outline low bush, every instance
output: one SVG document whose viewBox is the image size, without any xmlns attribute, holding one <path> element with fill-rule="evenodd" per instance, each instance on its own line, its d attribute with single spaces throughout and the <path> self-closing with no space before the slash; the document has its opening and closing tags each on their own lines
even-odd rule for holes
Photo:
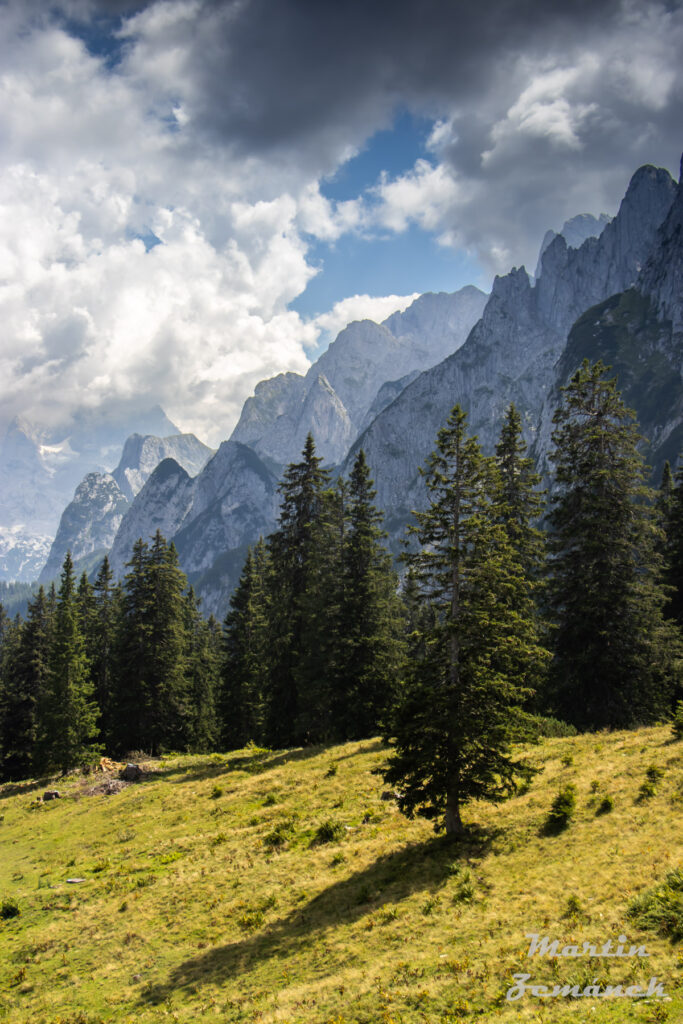
<svg viewBox="0 0 683 1024">
<path fill-rule="evenodd" d="M 553 802 L 544 826 L 544 831 L 548 834 L 556 834 L 567 828 L 574 814 L 576 805 L 576 786 L 570 783 L 563 787 L 558 793 Z"/>
<path fill-rule="evenodd" d="M 636 897 L 630 902 L 627 914 L 639 927 L 652 929 L 675 942 L 683 940 L 683 869 L 678 869 L 668 874 L 661 884 Z"/>
</svg>

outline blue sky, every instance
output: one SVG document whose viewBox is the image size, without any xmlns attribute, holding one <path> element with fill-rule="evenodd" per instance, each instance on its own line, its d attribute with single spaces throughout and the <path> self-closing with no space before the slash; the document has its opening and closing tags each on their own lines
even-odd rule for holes
<svg viewBox="0 0 683 1024">
<path fill-rule="evenodd" d="M 289 306 L 307 318 L 328 311 L 337 301 L 350 295 L 365 294 L 379 296 L 456 290 L 466 284 L 475 284 L 485 289 L 489 286 L 490 276 L 469 252 L 439 244 L 435 233 L 426 231 L 413 223 L 401 234 L 388 231 L 350 232 L 332 243 L 312 240 L 308 260 L 320 270 L 302 293 Z M 434 160 L 426 144 L 434 122 L 404 111 L 396 116 L 392 128 L 379 131 L 370 138 L 358 154 L 340 166 L 334 175 L 322 181 L 320 192 L 331 201 L 353 200 L 375 187 L 383 176 L 390 181 L 410 171 L 418 159 Z M 372 205 L 372 194 L 367 201 Z"/>
<path fill-rule="evenodd" d="M 384 317 L 422 291 L 453 291 L 469 282 L 487 290 L 494 276 L 522 264 L 533 269 L 543 234 L 577 213 L 614 214 L 635 169 L 648 162 L 677 172 L 683 140 L 683 0 L 530 0 L 526 3 L 445 4 L 440 0 L 346 0 L 336 3 L 285 0 L 0 0 L 0 263 L 3 345 L 0 354 L 0 431 L 16 414 L 51 428 L 85 409 L 161 405 L 173 421 L 215 444 L 229 435 L 256 383 L 284 371 L 306 372 L 317 352 L 351 319 Z"/>
</svg>

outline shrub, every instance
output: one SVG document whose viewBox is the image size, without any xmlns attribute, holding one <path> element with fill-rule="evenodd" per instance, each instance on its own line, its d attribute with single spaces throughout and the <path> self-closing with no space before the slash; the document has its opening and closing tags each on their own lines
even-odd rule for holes
<svg viewBox="0 0 683 1024">
<path fill-rule="evenodd" d="M 15 899 L 10 897 L 3 900 L 0 906 L 0 918 L 7 920 L 19 916 L 21 911 L 17 902 Z"/>
<path fill-rule="evenodd" d="M 214 785 L 211 791 L 210 798 L 213 799 L 217 799 L 223 796 L 224 792 L 223 788 L 218 785 Z"/>
<path fill-rule="evenodd" d="M 630 902 L 627 914 L 639 927 L 652 929 L 675 942 L 683 940 L 683 869 L 678 869 L 668 874 L 660 885 L 636 897 Z"/>
<path fill-rule="evenodd" d="M 277 796 L 273 793 L 268 793 L 264 800 L 264 806 L 274 806 L 277 802 Z"/>
<path fill-rule="evenodd" d="M 596 815 L 601 815 L 612 812 L 614 806 L 614 799 L 609 795 L 605 795 L 596 809 Z"/>
<path fill-rule="evenodd" d="M 338 765 L 334 763 L 330 763 L 326 772 L 326 777 L 333 777 L 337 775 L 338 769 Z"/>
<path fill-rule="evenodd" d="M 263 841 L 266 846 L 272 848 L 276 848 L 284 846 L 292 836 L 294 829 L 292 820 L 287 820 L 277 824 L 273 830 L 265 836 Z"/>
<path fill-rule="evenodd" d="M 574 762 L 574 758 L 571 754 L 567 754 L 562 757 L 561 762 L 564 767 L 568 767 L 572 766 Z"/>
<path fill-rule="evenodd" d="M 672 733 L 675 740 L 679 740 L 683 739 L 683 700 L 677 702 L 672 723 Z"/>
<path fill-rule="evenodd" d="M 534 733 L 537 738 L 560 738 L 569 737 L 577 735 L 577 731 L 574 726 L 553 717 L 548 717 L 539 715 L 531 717 L 530 722 L 531 727 Z"/>
<path fill-rule="evenodd" d="M 564 830 L 568 825 L 575 812 L 576 800 L 576 786 L 570 783 L 563 787 L 558 793 L 552 803 L 545 825 L 545 831 L 550 834 L 555 834 Z"/>
<path fill-rule="evenodd" d="M 646 771 L 646 777 L 651 783 L 655 784 L 664 776 L 664 771 L 660 768 L 651 764 Z"/>
<path fill-rule="evenodd" d="M 316 831 L 313 842 L 320 844 L 339 841 L 345 836 L 346 832 L 344 825 L 333 819 L 328 819 L 319 825 Z"/>
</svg>

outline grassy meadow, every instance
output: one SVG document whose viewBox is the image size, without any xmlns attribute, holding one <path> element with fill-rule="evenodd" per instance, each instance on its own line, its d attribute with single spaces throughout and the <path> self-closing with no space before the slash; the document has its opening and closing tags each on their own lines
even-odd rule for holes
<svg viewBox="0 0 683 1024">
<path fill-rule="evenodd" d="M 661 926 L 628 918 L 629 903 L 683 866 L 683 743 L 673 743 L 668 727 L 545 740 L 527 750 L 539 771 L 527 792 L 501 805 L 471 804 L 463 815 L 471 828 L 466 842 L 448 843 L 422 821 L 408 821 L 398 812 L 375 771 L 387 755 L 379 740 L 273 753 L 251 748 L 225 755 L 167 757 L 147 763 L 144 779 L 106 796 L 106 774 L 75 774 L 52 782 L 63 796 L 49 803 L 37 802 L 46 781 L 6 786 L 0 796 L 0 1020 L 9 1024 L 95 1024 L 101 1022 L 253 1022 L 257 1024 L 451 1024 L 458 1021 L 567 1022 L 683 1021 L 683 896 Z M 515 972 L 528 973 L 535 984 L 645 983 L 657 975 L 671 1000 L 535 998 L 505 1001 Z M 616 942 L 620 933 L 646 947 L 650 958 L 601 960 L 527 957 L 530 931 L 571 944 Z M 543 826 L 557 791 L 571 782 L 576 788 L 576 811 L 565 831 L 550 835 Z"/>
</svg>

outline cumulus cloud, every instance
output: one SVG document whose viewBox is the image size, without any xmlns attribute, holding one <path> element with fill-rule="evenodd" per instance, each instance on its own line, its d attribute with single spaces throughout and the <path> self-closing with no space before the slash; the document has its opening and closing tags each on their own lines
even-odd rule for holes
<svg viewBox="0 0 683 1024">
<path fill-rule="evenodd" d="M 403 311 L 418 297 L 419 293 L 404 296 L 394 295 L 378 297 L 365 294 L 350 296 L 335 303 L 331 310 L 314 318 L 310 323 L 316 330 L 325 332 L 330 341 L 347 325 L 353 321 L 367 319 L 380 323 L 396 311 Z"/>
<path fill-rule="evenodd" d="M 12 0 L 0 7 L 0 156 L 3 165 L 0 183 L 0 402 L 7 418 L 17 411 L 56 422 L 79 406 L 94 408 L 113 402 L 161 403 L 179 425 L 215 442 L 227 434 L 256 381 L 285 369 L 304 372 L 318 338 L 360 315 L 380 319 L 413 298 L 353 296 L 308 323 L 288 308 L 316 272 L 307 255 L 312 240 L 333 243 L 345 233 L 400 233 L 414 223 L 446 245 L 467 249 L 496 272 L 523 261 L 532 266 L 543 231 L 578 212 L 613 211 L 632 171 L 643 161 L 676 167 L 681 141 L 683 18 L 680 2 L 567 0 L 444 4 L 440 0 L 319 3 L 302 0 L 63 0 L 50 5 Z M 363 194 L 336 204 L 322 194 L 318 183 L 361 148 L 373 131 L 388 127 L 400 107 L 433 119 L 428 157 L 395 178 L 386 174 Z"/>
</svg>

